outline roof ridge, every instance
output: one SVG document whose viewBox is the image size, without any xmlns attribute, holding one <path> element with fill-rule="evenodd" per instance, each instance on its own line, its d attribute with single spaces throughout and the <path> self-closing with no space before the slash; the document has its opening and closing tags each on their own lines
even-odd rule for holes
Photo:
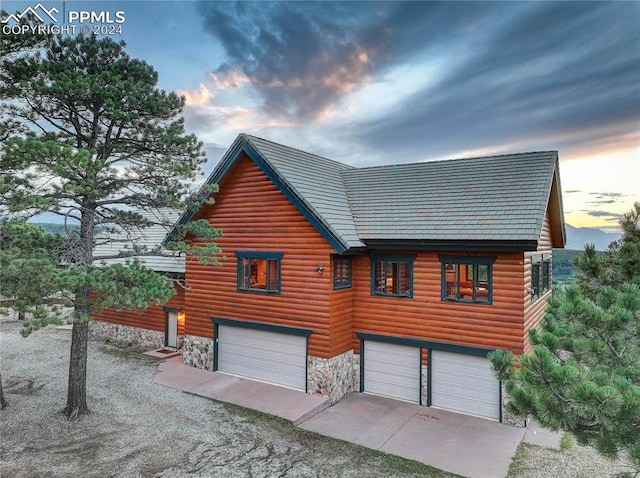
<svg viewBox="0 0 640 478">
<path fill-rule="evenodd" d="M 526 156 L 548 154 L 553 154 L 558 155 L 558 150 L 546 150 L 542 151 L 536 151 L 516 153 L 496 154 L 497 155 L 450 158 L 433 160 L 425 160 L 402 163 L 383 164 L 353 168 L 358 171 L 369 170 L 379 168 L 387 168 L 405 166 L 414 166 L 426 164 L 438 164 L 456 162 L 479 160 L 483 160 L 522 156 Z"/>
<path fill-rule="evenodd" d="M 327 161 L 331 162 L 349 169 L 359 169 L 354 166 L 329 158 L 294 147 L 290 146 L 257 136 L 246 133 L 240 133 L 239 136 L 251 143 L 252 138 L 253 139 L 265 142 L 273 145 L 279 147 L 284 148 L 295 151 Z"/>
</svg>

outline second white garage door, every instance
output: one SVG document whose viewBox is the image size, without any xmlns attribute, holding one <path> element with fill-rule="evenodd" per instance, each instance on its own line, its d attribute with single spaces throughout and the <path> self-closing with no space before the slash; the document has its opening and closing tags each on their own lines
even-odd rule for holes
<svg viewBox="0 0 640 478">
<path fill-rule="evenodd" d="M 285 386 L 304 391 L 306 390 L 306 360 L 307 338 L 303 336 L 292 335 L 249 328 L 219 325 L 218 330 L 218 370 L 240 376 Z"/>
<path fill-rule="evenodd" d="M 364 345 L 364 391 L 374 394 L 415 403 L 420 403 L 420 348 L 383 342 L 365 340 Z"/>
<path fill-rule="evenodd" d="M 494 375 L 490 361 L 484 357 L 434 350 L 431 354 L 431 405 L 437 407 L 495 420 L 499 420 L 500 408 L 500 383 Z"/>
</svg>

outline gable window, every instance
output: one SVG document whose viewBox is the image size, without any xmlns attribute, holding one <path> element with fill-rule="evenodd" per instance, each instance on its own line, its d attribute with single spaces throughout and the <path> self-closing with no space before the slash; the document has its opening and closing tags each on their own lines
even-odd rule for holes
<svg viewBox="0 0 640 478">
<path fill-rule="evenodd" d="M 273 293 L 280 293 L 281 261 L 283 253 L 275 252 L 266 252 L 236 251 L 237 263 L 237 290 Z"/>
<path fill-rule="evenodd" d="M 550 290 L 551 286 L 551 259 L 550 255 L 541 255 L 532 257 L 531 280 L 531 292 L 532 300 L 536 300 Z"/>
<path fill-rule="evenodd" d="M 496 258 L 492 256 L 453 256 L 439 255 L 442 268 L 441 277 L 441 300 L 480 303 L 492 303 L 492 268 Z"/>
<path fill-rule="evenodd" d="M 333 256 L 333 289 L 335 290 L 349 288 L 352 286 L 352 261 L 351 257 L 347 257 Z"/>
<path fill-rule="evenodd" d="M 413 263 L 416 256 L 402 255 L 373 255 L 371 263 L 372 268 L 371 277 L 371 295 L 377 295 L 403 297 L 413 297 Z"/>
</svg>

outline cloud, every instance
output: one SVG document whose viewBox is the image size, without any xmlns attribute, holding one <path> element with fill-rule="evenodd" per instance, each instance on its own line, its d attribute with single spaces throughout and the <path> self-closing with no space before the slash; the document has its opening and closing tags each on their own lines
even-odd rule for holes
<svg viewBox="0 0 640 478">
<path fill-rule="evenodd" d="M 619 132 L 622 124 L 630 131 L 637 130 L 640 107 L 640 59 L 637 48 L 640 43 L 639 31 L 632 18 L 638 18 L 639 4 L 536 3 L 502 4 L 476 12 L 451 14 L 442 4 L 440 20 L 449 28 L 451 66 L 443 70 L 438 82 L 429 85 L 404 100 L 396 109 L 400 114 L 371 119 L 360 126 L 359 137 L 388 152 L 399 146 L 417 144 L 415 151 L 408 150 L 410 155 L 420 154 L 420 148 L 426 148 L 430 154 L 504 144 L 520 149 L 563 149 L 576 143 L 577 135 L 582 140 L 603 138 L 603 127 L 615 123 Z M 592 136 L 581 133 L 591 130 Z"/>
<path fill-rule="evenodd" d="M 617 213 L 599 210 L 586 210 L 587 214 L 592 217 L 602 218 L 605 222 L 618 222 L 621 218 L 621 214 Z"/>
<path fill-rule="evenodd" d="M 639 3 L 594 3 L 562 2 L 497 3 L 469 2 L 462 7 L 445 2 L 283 2 L 251 3 L 201 2 L 200 6 L 205 30 L 221 42 L 227 59 L 211 68 L 218 81 L 228 81 L 253 93 L 254 107 L 264 115 L 292 125 L 322 123 L 325 134 L 332 134 L 336 144 L 363 145 L 363 154 L 392 161 L 451 156 L 466 151 L 498 151 L 556 149 L 574 156 L 588 151 L 575 145 L 586 142 L 599 149 L 625 138 L 628 143 L 637 138 L 640 103 L 640 57 Z M 409 74 L 411 81 L 401 82 Z"/>
<path fill-rule="evenodd" d="M 200 105 L 207 105 L 214 96 L 209 90 L 206 86 L 201 83 L 197 90 L 177 90 L 177 93 L 185 97 L 185 103 L 187 106 Z"/>
<path fill-rule="evenodd" d="M 614 192 L 593 192 L 588 194 L 595 199 L 587 201 L 587 204 L 597 206 L 611 204 L 618 204 L 621 198 L 625 197 L 624 193 Z M 599 215 L 591 212 L 589 214 L 593 216 L 597 216 Z M 603 217 L 609 214 L 603 211 Z"/>
<path fill-rule="evenodd" d="M 341 97 L 353 91 L 359 86 L 371 80 L 376 60 L 383 52 L 389 33 L 383 28 L 365 27 L 366 21 L 378 10 L 377 6 L 332 2 L 321 3 L 292 2 L 246 3 L 202 2 L 201 6 L 206 30 L 221 42 L 227 54 L 227 61 L 213 69 L 212 74 L 218 79 L 226 79 L 233 75 L 240 75 L 258 92 L 262 100 L 261 108 L 273 115 L 295 119 L 301 122 L 319 120 L 328 116 Z"/>
</svg>

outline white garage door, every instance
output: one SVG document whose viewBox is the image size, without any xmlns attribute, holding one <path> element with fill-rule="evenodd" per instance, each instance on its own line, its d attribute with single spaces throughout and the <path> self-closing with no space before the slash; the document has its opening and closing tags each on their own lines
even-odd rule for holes
<svg viewBox="0 0 640 478">
<path fill-rule="evenodd" d="M 483 357 L 433 350 L 431 356 L 431 405 L 440 408 L 491 419 L 499 420 L 500 405 L 499 396 L 500 391 L 499 382 L 495 377 L 489 360 Z"/>
<path fill-rule="evenodd" d="M 370 393 L 396 399 L 408 401 L 415 403 L 420 403 L 420 348 L 408 346 L 375 341 L 364 341 L 364 391 Z"/>
<path fill-rule="evenodd" d="M 224 325 L 218 325 L 218 371 L 285 386 L 304 391 L 306 390 L 306 337 L 247 328 Z"/>
</svg>

